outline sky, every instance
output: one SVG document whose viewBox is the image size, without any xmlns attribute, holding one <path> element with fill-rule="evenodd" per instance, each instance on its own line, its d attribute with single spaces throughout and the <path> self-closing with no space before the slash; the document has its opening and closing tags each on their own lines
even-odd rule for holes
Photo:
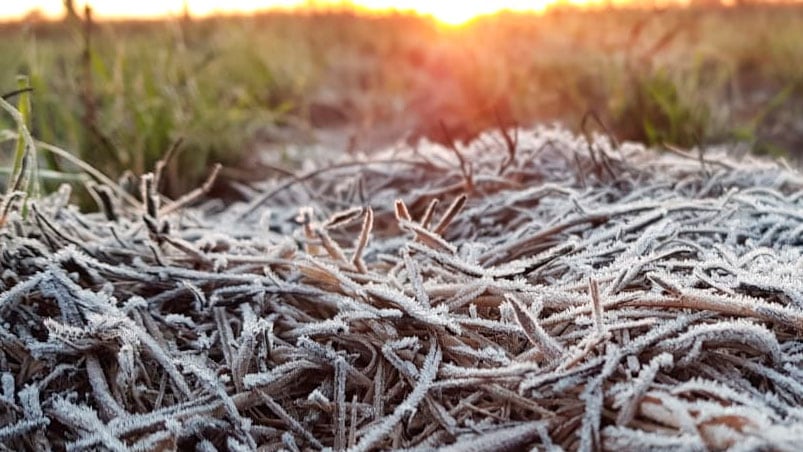
<svg viewBox="0 0 803 452">
<path fill-rule="evenodd" d="M 302 7 L 307 4 L 325 5 L 330 4 L 351 4 L 368 9 L 381 10 L 395 9 L 402 10 L 411 10 L 426 15 L 432 15 L 445 22 L 460 23 L 478 15 L 489 14 L 502 10 L 529 11 L 543 10 L 552 0 L 355 0 L 349 1 L 335 0 L 187 0 L 191 13 L 195 15 L 206 15 L 217 12 L 241 12 L 272 8 L 285 8 Z M 152 17 L 168 15 L 179 15 L 183 10 L 184 0 L 95 0 L 91 2 L 95 17 L 103 18 L 124 17 Z M 33 9 L 38 9 L 51 17 L 57 17 L 63 12 L 63 0 L 30 0 L 24 1 L 0 0 L 0 19 L 12 19 L 22 17 Z M 603 0 L 569 0 L 569 3 L 595 2 Z M 84 4 L 84 0 L 74 0 L 81 11 Z"/>
</svg>

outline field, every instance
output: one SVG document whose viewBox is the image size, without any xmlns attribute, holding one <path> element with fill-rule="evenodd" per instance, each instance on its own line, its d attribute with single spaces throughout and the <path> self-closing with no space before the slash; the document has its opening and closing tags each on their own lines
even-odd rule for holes
<svg viewBox="0 0 803 452">
<path fill-rule="evenodd" d="M 345 13 L 106 23 L 76 17 L 56 23 L 5 24 L 1 30 L 2 152 L 6 189 L 0 203 L 0 450 L 190 450 L 205 451 L 352 450 L 798 450 L 803 429 L 803 177 L 794 167 L 803 158 L 803 7 L 744 6 L 730 9 L 554 11 L 544 16 L 497 16 L 456 28 L 409 16 L 363 17 Z"/>
<path fill-rule="evenodd" d="M 178 138 L 184 138 L 181 178 L 171 171 L 165 192 L 176 195 L 196 186 L 216 161 L 227 166 L 226 175 L 261 178 L 263 169 L 250 176 L 234 170 L 254 167 L 264 149 L 279 156 L 287 145 L 323 144 L 334 152 L 369 151 L 400 139 L 469 140 L 486 129 L 559 121 L 579 133 L 586 115 L 593 112 L 618 139 L 688 148 L 735 141 L 740 149 L 798 160 L 803 132 L 803 38 L 803 7 L 758 7 L 673 10 L 555 11 L 545 16 L 500 16 L 479 20 L 464 27 L 452 28 L 412 16 L 366 17 L 351 14 L 271 15 L 244 18 L 184 19 L 154 23 L 103 23 L 85 22 L 10 24 L 0 29 L 0 87 L 13 91 L 17 74 L 30 75 L 34 90 L 34 136 L 73 151 L 111 174 L 146 172 Z M 586 130 L 602 130 L 594 120 L 586 122 Z M 59 161 L 48 161 L 50 169 L 59 170 Z"/>
</svg>

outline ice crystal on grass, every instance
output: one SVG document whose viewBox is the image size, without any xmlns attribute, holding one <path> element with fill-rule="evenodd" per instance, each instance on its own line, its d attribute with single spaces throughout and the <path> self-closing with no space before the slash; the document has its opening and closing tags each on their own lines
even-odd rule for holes
<svg viewBox="0 0 803 452">
<path fill-rule="evenodd" d="M 484 135 L 477 144 L 451 149 L 432 145 L 381 152 L 364 161 L 345 161 L 262 186 L 262 196 L 224 210 L 184 207 L 187 200 L 169 201 L 155 193 L 157 175 L 143 178 L 141 206 L 133 198 L 106 208 L 106 214 L 83 214 L 64 202 L 65 191 L 40 201 L 27 221 L 12 212 L 0 235 L 0 441 L 14 450 L 285 450 L 486 449 L 490 448 L 704 450 L 796 449 L 801 435 L 803 392 L 803 254 L 801 250 L 803 176 L 761 160 L 739 162 L 707 153 L 706 172 L 682 154 L 659 155 L 632 143 L 617 147 L 602 137 L 590 143 L 558 129 L 521 132 L 515 149 L 487 152 L 496 137 Z M 93 190 L 118 194 L 122 190 L 105 182 Z"/>
</svg>

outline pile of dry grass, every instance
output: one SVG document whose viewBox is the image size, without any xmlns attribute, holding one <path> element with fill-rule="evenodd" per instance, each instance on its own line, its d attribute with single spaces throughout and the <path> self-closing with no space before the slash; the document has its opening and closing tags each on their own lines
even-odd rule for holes
<svg viewBox="0 0 803 452">
<path fill-rule="evenodd" d="M 135 450 L 173 448 L 207 450 L 448 448 L 464 450 L 517 449 L 527 445 L 555 449 L 795 449 L 803 433 L 803 255 L 803 177 L 767 163 L 653 153 L 636 146 L 616 147 L 602 138 L 592 144 L 557 130 L 536 130 L 514 136 L 488 135 L 463 150 L 429 146 L 391 151 L 368 159 L 328 165 L 271 184 L 250 203 L 225 208 L 177 209 L 157 196 L 158 175 L 144 177 L 138 202 L 115 187 L 97 187 L 102 213 L 78 213 L 63 191 L 37 203 L 28 219 L 12 218 L 0 232 L 2 280 L 0 299 L 0 442 L 14 450 L 45 448 Z"/>
</svg>

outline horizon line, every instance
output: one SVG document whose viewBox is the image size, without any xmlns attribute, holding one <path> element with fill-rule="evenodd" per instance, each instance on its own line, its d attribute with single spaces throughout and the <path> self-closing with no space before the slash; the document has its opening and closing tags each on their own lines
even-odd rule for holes
<svg viewBox="0 0 803 452">
<path fill-rule="evenodd" d="M 340 3 L 286 6 L 279 5 L 253 9 L 217 9 L 201 12 L 194 12 L 192 8 L 181 10 L 171 10 L 154 14 L 100 14 L 92 7 L 94 20 L 105 22 L 140 21 L 145 22 L 178 19 L 189 16 L 194 19 L 221 18 L 233 18 L 277 14 L 297 15 L 314 14 L 353 14 L 371 17 L 392 16 L 406 16 L 437 19 L 436 14 L 407 7 L 391 7 L 373 8 L 348 2 Z M 609 9 L 629 10 L 678 8 L 680 9 L 697 6 L 737 7 L 742 6 L 799 6 L 803 0 L 764 0 L 742 4 L 737 0 L 664 0 L 650 1 L 628 0 L 558 0 L 549 2 L 537 7 L 524 9 L 520 8 L 502 7 L 483 13 L 477 14 L 475 18 L 504 14 L 541 15 L 545 13 L 567 9 L 575 11 L 597 11 Z M 46 21 L 57 21 L 65 19 L 69 15 L 63 9 L 58 12 L 45 11 L 41 8 L 34 7 L 23 14 L 0 16 L 0 23 L 26 22 L 32 19 Z"/>
</svg>

